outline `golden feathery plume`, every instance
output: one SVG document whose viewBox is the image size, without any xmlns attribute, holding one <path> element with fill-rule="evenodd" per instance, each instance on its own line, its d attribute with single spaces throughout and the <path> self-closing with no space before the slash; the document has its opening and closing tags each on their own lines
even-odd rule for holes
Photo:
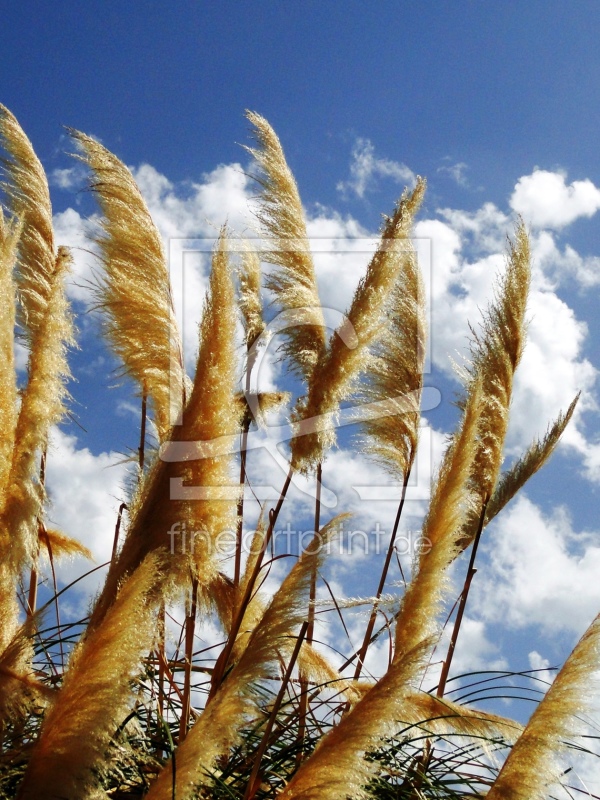
<svg viewBox="0 0 600 800">
<path fill-rule="evenodd" d="M 175 793 L 178 800 L 190 800 L 207 779 L 207 773 L 214 764 L 215 760 L 239 740 L 241 730 L 247 721 L 256 716 L 257 683 L 267 677 L 273 664 L 293 650 L 296 640 L 294 629 L 304 621 L 307 615 L 306 601 L 311 575 L 323 559 L 327 542 L 339 523 L 337 516 L 316 534 L 305 552 L 292 569 L 277 591 L 248 640 L 247 646 L 176 752 Z M 170 761 L 162 771 L 146 796 L 146 800 L 171 800 L 173 793 L 173 765 Z"/>
<path fill-rule="evenodd" d="M 370 687 L 363 683 L 342 677 L 339 672 L 328 660 L 324 655 L 314 648 L 314 646 L 305 640 L 302 644 L 298 657 L 298 666 L 301 673 L 308 682 L 315 685 L 318 691 L 322 690 L 338 692 L 342 696 L 352 705 L 359 701 Z"/>
<path fill-rule="evenodd" d="M 219 571 L 214 540 L 222 532 L 236 530 L 237 479 L 231 475 L 235 456 L 229 442 L 239 431 L 241 407 L 235 400 L 237 377 L 237 351 L 235 343 L 236 309 L 232 272 L 227 251 L 226 232 L 223 231 L 213 257 L 211 277 L 200 329 L 201 340 L 193 389 L 183 415 L 182 425 L 173 427 L 172 436 L 174 443 L 190 442 L 191 449 L 199 442 L 207 446 L 203 457 L 171 463 L 158 459 L 151 468 L 131 506 L 131 522 L 120 554 L 109 570 L 105 585 L 93 611 L 89 626 L 93 628 L 97 625 L 114 599 L 120 582 L 137 567 L 148 553 L 163 547 L 171 547 L 172 558 L 168 561 L 169 570 L 188 576 L 190 566 L 197 571 L 201 584 L 209 584 L 217 578 Z M 210 455 L 223 439 L 226 445 L 224 454 Z"/>
<path fill-rule="evenodd" d="M 404 479 L 410 471 L 416 454 L 420 417 L 420 402 L 427 333 L 425 309 L 425 293 L 421 273 L 409 242 L 407 238 L 404 243 L 407 248 L 399 277 L 394 286 L 385 309 L 385 322 L 382 334 L 372 355 L 362 395 L 367 402 L 385 401 L 391 405 L 392 416 L 379 417 L 363 422 L 363 428 L 367 435 L 366 450 L 373 456 L 396 478 Z"/>
<path fill-rule="evenodd" d="M 418 726 L 440 736 L 452 734 L 459 734 L 479 738 L 501 737 L 507 744 L 513 744 L 523 731 L 523 725 L 511 719 L 450 701 L 446 698 L 442 698 L 423 692 L 416 692 L 407 698 L 407 705 L 412 708 L 413 718 L 420 721 Z"/>
<path fill-rule="evenodd" d="M 3 548 L 0 561 L 0 658 L 18 629 L 20 610 L 17 597 L 15 573 L 10 563 L 8 552 L 9 540 L 3 542 Z"/>
<path fill-rule="evenodd" d="M 39 455 L 46 445 L 49 430 L 64 415 L 64 401 L 67 394 L 65 383 L 70 374 L 66 358 L 66 346 L 73 343 L 70 311 L 64 288 L 64 279 L 70 268 L 71 258 L 67 248 L 60 247 L 56 259 L 44 317 L 33 340 L 28 365 L 28 381 L 23 393 L 15 431 L 13 454 L 4 506 L 0 511 L 0 551 L 7 551 L 5 537 L 10 543 L 10 562 L 15 573 L 26 563 L 30 563 L 37 550 L 38 525 L 37 518 L 42 514 L 43 490 L 36 477 Z"/>
<path fill-rule="evenodd" d="M 41 550 L 52 555 L 54 559 L 65 557 L 82 556 L 93 561 L 93 556 L 90 550 L 78 541 L 56 529 L 44 527 L 38 531 L 39 543 Z"/>
<path fill-rule="evenodd" d="M 246 563 L 243 570 L 237 592 L 239 599 L 243 598 L 244 593 L 255 569 L 257 560 L 259 556 L 263 551 L 264 540 L 267 533 L 267 526 L 265 520 L 265 506 L 263 505 L 249 546 Z"/>
<path fill-rule="evenodd" d="M 484 525 L 486 525 L 505 507 L 532 476 L 546 463 L 553 453 L 564 430 L 571 419 L 580 396 L 578 392 L 565 414 L 560 413 L 541 441 L 536 439 L 510 469 L 502 474 L 487 506 Z M 460 553 L 468 547 L 475 537 L 479 521 L 479 509 L 471 513 L 458 544 Z"/>
<path fill-rule="evenodd" d="M 0 319 L 0 429 L 1 433 L 0 440 L 0 510 L 5 502 L 5 495 L 10 469 L 17 417 L 17 390 L 14 360 L 15 292 L 13 270 L 16 260 L 17 249 L 22 228 L 22 221 L 7 222 L 0 207 L 0 296 L 4 305 Z"/>
<path fill-rule="evenodd" d="M 403 596 L 397 620 L 395 660 L 402 659 L 405 653 L 415 652 L 421 644 L 431 641 L 437 630 L 437 619 L 440 606 L 448 587 L 446 569 L 456 556 L 457 540 L 465 520 L 467 510 L 468 484 L 477 450 L 480 416 L 482 404 L 480 383 L 472 383 L 459 429 L 454 435 L 445 453 L 433 487 L 428 513 L 423 523 L 420 554 L 413 567 L 413 577 Z"/>
<path fill-rule="evenodd" d="M 260 427 L 266 426 L 266 419 L 268 415 L 282 406 L 288 403 L 291 397 L 291 392 L 276 392 L 240 393 L 235 397 L 241 406 L 241 414 L 244 422 L 249 426 L 252 421 Z"/>
<path fill-rule="evenodd" d="M 502 736 L 511 742 L 522 729 L 517 724 L 498 716 L 461 706 L 414 691 L 410 685 L 415 674 L 429 651 L 428 642 L 423 642 L 411 651 L 404 652 L 401 658 L 395 661 L 387 672 L 342 719 L 340 723 L 323 736 L 312 755 L 304 762 L 278 797 L 282 800 L 345 800 L 349 797 L 362 797 L 364 787 L 379 767 L 376 759 L 365 760 L 365 755 L 377 749 L 384 737 L 396 734 L 404 725 L 421 729 L 423 734 L 434 733 L 443 734 L 456 733 L 471 737 Z"/>
<path fill-rule="evenodd" d="M 237 311 L 227 239 L 227 230 L 223 228 L 213 258 L 210 286 L 200 328 L 200 348 L 192 393 L 184 413 L 183 424 L 173 437 L 179 441 L 191 440 L 210 444 L 239 433 L 241 416 L 239 405 L 235 401 L 238 376 L 238 353 L 235 342 Z M 193 486 L 201 486 L 208 490 L 210 496 L 201 502 L 190 502 L 188 514 L 191 530 L 204 531 L 211 542 L 222 531 L 236 531 L 238 479 L 233 476 L 234 454 L 227 451 L 224 455 L 209 456 L 189 463 L 185 480 Z M 197 565 L 203 560 L 202 542 L 195 557 Z"/>
<path fill-rule="evenodd" d="M 263 318 L 263 307 L 261 295 L 261 277 L 260 258 L 257 252 L 247 244 L 242 251 L 242 262 L 239 271 L 240 290 L 239 305 L 242 315 L 242 319 L 244 326 L 246 347 L 250 350 L 256 342 L 265 329 L 266 325 Z"/>
<path fill-rule="evenodd" d="M 558 674 L 543 700 L 537 707 L 520 737 L 509 754 L 498 777 L 486 796 L 490 800 L 545 800 L 549 792 L 559 780 L 560 772 L 556 757 L 565 747 L 565 740 L 577 736 L 577 716 L 589 709 L 590 682 L 595 680 L 598 663 L 598 649 L 600 642 L 600 614 L 584 634 Z"/>
<path fill-rule="evenodd" d="M 34 678 L 30 665 L 34 653 L 32 643 L 35 623 L 31 617 L 13 634 L 11 639 L 0 652 L 0 723 L 9 721 L 14 723 L 23 718 L 33 703 L 54 698 L 55 691 L 40 683 Z M 4 618 L 0 618 L 0 622 L 4 622 Z M 4 626 L 1 635 L 5 632 Z"/>
<path fill-rule="evenodd" d="M 411 653 L 405 653 L 402 659 L 394 663 L 380 681 L 370 688 L 363 698 L 321 739 L 312 755 L 305 760 L 287 785 L 278 795 L 279 800 L 345 800 L 349 797 L 361 797 L 363 788 L 379 766 L 375 760 L 367 761 L 364 756 L 378 747 L 383 737 L 397 733 L 403 722 L 412 723 L 419 721 L 412 718 L 411 707 L 407 700 L 407 688 L 418 664 L 422 663 L 427 649 L 422 645 Z"/>
<path fill-rule="evenodd" d="M 255 591 L 246 608 L 230 659 L 234 664 L 248 645 L 248 641 L 254 634 L 264 615 L 268 602 L 264 594 L 259 591 Z M 252 542 L 246 565 L 238 591 L 238 597 L 242 598 L 248 582 L 252 574 L 266 534 L 262 513 Z M 314 650 L 310 648 L 311 652 L 307 650 L 308 644 L 304 641 L 298 657 L 299 664 L 304 659 L 308 665 L 314 667 L 311 677 L 318 678 L 319 669 L 327 670 Z M 340 513 L 321 530 L 320 535 L 330 537 L 335 531 L 335 526 L 350 518 L 351 514 L 347 513 Z M 337 681 L 341 681 L 338 673 L 331 668 L 324 680 L 331 680 L 333 676 Z M 315 652 L 315 657 L 311 660 L 311 654 Z"/>
<path fill-rule="evenodd" d="M 201 612 L 209 613 L 214 610 L 217 614 L 222 627 L 225 632 L 230 630 L 235 609 L 236 599 L 236 588 L 232 580 L 222 572 L 217 572 L 210 582 L 201 581 L 198 585 L 198 605 Z"/>
<path fill-rule="evenodd" d="M 333 417 L 337 412 L 340 404 L 354 389 L 359 375 L 367 367 L 369 360 L 368 348 L 374 344 L 383 331 L 382 312 L 393 288 L 403 269 L 416 276 L 416 265 L 409 239 L 414 217 L 421 205 L 425 190 L 425 180 L 418 178 L 414 191 L 405 193 L 397 205 L 393 216 L 385 221 L 379 246 L 356 290 L 346 319 L 332 337 L 316 366 L 309 382 L 308 395 L 299 402 L 294 414 L 296 432 L 291 444 L 293 466 L 304 473 L 321 461 L 324 453 L 336 441 Z"/>
<path fill-rule="evenodd" d="M 25 333 L 28 344 L 32 346 L 33 340 L 43 325 L 54 283 L 55 253 L 52 220 L 52 211 L 47 180 L 44 170 L 32 147 L 31 143 L 10 111 L 0 104 L 0 143 L 10 155 L 3 163 L 4 171 L 7 180 L 2 184 L 8 196 L 10 213 L 23 220 L 23 228 L 19 244 L 18 256 L 17 285 L 19 296 L 18 320 Z"/>
<path fill-rule="evenodd" d="M 9 154 L 3 165 L 6 179 L 3 184 L 9 203 L 9 211 L 21 221 L 22 226 L 18 244 L 16 280 L 19 303 L 17 320 L 23 329 L 29 349 L 28 378 L 17 419 L 7 426 L 7 442 L 13 443 L 10 467 L 4 458 L 0 472 L 4 475 L 5 491 L 0 493 L 0 553 L 9 553 L 6 557 L 14 574 L 33 557 L 37 546 L 37 517 L 41 512 L 43 492 L 35 477 L 39 454 L 45 445 L 49 429 L 63 414 L 63 404 L 66 394 L 64 383 L 69 374 L 66 358 L 66 345 L 72 343 L 72 326 L 63 284 L 70 262 L 68 250 L 62 247 L 55 253 L 52 226 L 52 213 L 46 176 L 30 142 L 14 117 L 4 106 L 0 106 L 0 142 Z M 6 402 L 10 404 L 15 396 L 8 385 Z M 7 245 L 5 225 L 3 250 Z M 14 319 L 10 309 L 7 317 Z M 6 364 L 13 363 L 10 355 Z"/>
<path fill-rule="evenodd" d="M 262 617 L 268 604 L 268 598 L 259 590 L 255 590 L 248 601 L 232 651 L 230 659 L 232 663 L 236 663 L 247 646 L 248 640 Z M 267 532 L 263 506 L 248 550 L 246 562 L 236 589 L 235 607 L 232 621 L 238 611 L 249 582 L 252 578 L 257 561 L 262 552 L 263 545 Z M 229 635 L 230 626 L 226 630 Z"/>
<path fill-rule="evenodd" d="M 286 162 L 280 142 L 268 122 L 256 113 L 247 112 L 247 117 L 254 129 L 254 134 L 259 144 L 259 148 L 246 148 L 256 161 L 262 174 L 256 178 L 262 189 L 257 217 L 269 242 L 269 247 L 262 254 L 262 258 L 277 268 L 266 280 L 267 287 L 274 292 L 277 303 L 283 311 L 290 312 L 290 326 L 284 332 L 283 353 L 288 357 L 292 370 L 309 382 L 316 364 L 326 346 L 325 328 L 303 210 L 295 180 Z"/>
<path fill-rule="evenodd" d="M 152 400 L 159 440 L 164 442 L 184 403 L 185 377 L 181 343 L 175 317 L 168 271 L 161 237 L 130 171 L 118 158 L 95 140 L 77 131 L 70 132 L 83 151 L 82 161 L 95 173 L 91 185 L 104 215 L 102 223 L 103 233 L 96 238 L 104 267 L 99 290 L 99 303 L 106 315 L 106 331 L 112 347 L 123 362 L 126 371 Z"/>
<path fill-rule="evenodd" d="M 140 668 L 140 655 L 151 647 L 156 628 L 155 609 L 149 598 L 154 597 L 161 580 L 161 569 L 156 555 L 150 555 L 123 585 L 116 601 L 106 616 L 102 625 L 76 649 L 57 701 L 47 713 L 39 736 L 33 749 L 19 795 L 20 800 L 38 800 L 55 797 L 76 800 L 89 796 L 98 785 L 110 740 L 127 710 L 132 691 L 131 683 Z"/>
<path fill-rule="evenodd" d="M 471 380 L 482 380 L 482 404 L 479 447 L 473 465 L 473 487 L 483 502 L 488 501 L 494 490 L 502 462 L 504 441 L 507 429 L 514 374 L 520 360 L 525 342 L 525 317 L 530 281 L 530 258 L 529 241 L 524 224 L 521 220 L 517 225 L 514 242 L 509 240 L 509 251 L 506 271 L 499 286 L 496 302 L 491 305 L 484 317 L 482 334 L 473 334 Z"/>
</svg>

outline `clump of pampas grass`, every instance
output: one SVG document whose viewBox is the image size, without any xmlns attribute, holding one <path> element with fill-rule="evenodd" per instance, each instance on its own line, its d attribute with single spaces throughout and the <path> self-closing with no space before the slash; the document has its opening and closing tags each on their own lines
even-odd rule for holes
<svg viewBox="0 0 600 800">
<path fill-rule="evenodd" d="M 587 631 L 526 726 L 444 696 L 482 531 L 550 457 L 574 413 L 578 397 L 507 471 L 500 473 L 515 375 L 525 345 L 530 269 L 529 237 L 521 220 L 508 247 L 506 267 L 479 328 L 473 327 L 460 419 L 433 481 L 430 502 L 422 523 L 422 543 L 403 591 L 390 598 L 384 591 L 409 479 L 416 460 L 427 331 L 424 288 L 411 238 L 426 187 L 423 178 L 407 189 L 382 227 L 379 243 L 342 323 L 328 338 L 301 197 L 277 136 L 265 118 L 248 111 L 257 146 L 249 148 L 259 186 L 256 210 L 262 243 L 258 250 L 245 243 L 236 265 L 227 228 L 221 230 L 213 255 L 199 334 L 199 353 L 193 377 L 186 376 L 163 243 L 133 174 L 112 152 L 85 134 L 72 131 L 103 218 L 92 242 L 99 256 L 96 297 L 107 340 L 135 385 L 143 406 L 139 465 L 133 494 L 120 508 L 109 571 L 85 621 L 61 621 L 58 587 L 38 610 L 35 601 L 39 570 L 59 557 L 90 556 L 85 547 L 46 523 L 45 460 L 49 432 L 65 413 L 73 328 L 64 286 L 72 256 L 55 242 L 48 185 L 42 165 L 14 116 L 0 105 L 4 206 L 0 212 L 0 527 L 0 796 L 25 800 L 258 798 L 331 800 L 353 798 L 546 798 L 559 774 L 553 755 L 577 734 L 576 718 L 586 708 L 582 698 L 596 666 L 598 619 Z M 337 529 L 349 516 L 343 513 L 321 525 L 320 488 L 323 465 L 335 441 L 335 418 L 350 397 L 362 406 L 360 450 L 384 466 L 398 483 L 399 502 L 394 529 L 374 597 L 338 598 L 328 583 L 331 601 L 317 600 L 317 584 Z M 288 475 L 274 507 L 263 506 L 248 555 L 241 548 L 248 519 L 244 496 L 253 489 L 246 470 L 250 429 L 291 399 L 289 392 L 253 390 L 252 372 L 269 333 L 262 289 L 269 291 L 278 319 L 284 365 L 302 384 L 292 412 L 293 434 Z M 318 485 L 312 540 L 291 566 L 274 545 L 276 522 L 295 474 L 316 471 Z M 363 605 L 371 607 L 360 648 L 340 664 L 326 655 L 314 635 L 316 614 L 335 614 L 347 632 L 344 611 Z M 423 691 L 450 595 L 449 568 L 469 546 L 471 561 L 439 687 Z M 380 634 L 388 640 L 389 664 L 381 676 L 360 679 L 370 647 Z M 28 349 L 24 386 L 18 387 L 14 355 L 16 333 Z M 161 449 L 144 459 L 147 401 Z M 218 551 L 222 532 L 233 535 L 234 553 Z M 183 545 L 183 532 L 199 534 L 193 551 Z M 493 764 L 492 751 L 508 750 L 503 766 Z M 344 672 L 355 661 L 354 677 Z"/>
</svg>

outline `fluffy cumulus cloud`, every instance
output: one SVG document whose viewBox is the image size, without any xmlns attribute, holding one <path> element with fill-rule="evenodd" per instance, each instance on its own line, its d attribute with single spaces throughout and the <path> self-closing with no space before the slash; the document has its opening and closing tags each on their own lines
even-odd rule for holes
<svg viewBox="0 0 600 800">
<path fill-rule="evenodd" d="M 600 479 L 598 443 L 585 432 L 582 413 L 587 410 L 596 416 L 597 404 L 595 392 L 598 369 L 586 356 L 589 334 L 587 326 L 560 293 L 562 285 L 574 277 L 582 284 L 592 285 L 596 281 L 597 259 L 582 258 L 568 245 L 562 252 L 557 246 L 552 231 L 539 231 L 532 234 L 533 276 L 527 316 L 528 322 L 527 343 L 516 378 L 507 446 L 509 455 L 520 453 L 534 437 L 543 435 L 548 423 L 567 408 L 576 394 L 582 392 L 578 415 L 565 434 L 564 442 L 579 452 L 585 473 L 592 480 Z M 460 363 L 469 356 L 468 323 L 477 328 L 483 311 L 491 301 L 505 265 L 506 236 L 513 224 L 510 218 L 493 204 L 487 203 L 474 212 L 443 208 L 439 213 L 442 219 L 428 219 L 418 222 L 416 229 L 417 237 L 431 244 L 431 332 L 433 361 L 436 367 L 453 376 L 453 361 Z"/>
<path fill-rule="evenodd" d="M 400 184 L 414 185 L 416 178 L 414 172 L 405 164 L 388 159 L 376 156 L 374 146 L 368 138 L 358 138 L 352 149 L 352 160 L 350 166 L 350 178 L 346 181 L 339 182 L 337 186 L 338 191 L 344 196 L 353 194 L 360 198 L 364 197 L 367 192 L 375 186 L 378 178 L 389 179 Z"/>
<path fill-rule="evenodd" d="M 166 242 L 173 238 L 203 238 L 214 239 L 225 222 L 233 229 L 241 233 L 249 230 L 251 222 L 248 206 L 251 188 L 249 179 L 240 164 L 220 165 L 210 172 L 205 174 L 200 182 L 194 181 L 176 185 L 150 165 L 144 164 L 131 170 L 151 212 L 154 221 Z"/>
<path fill-rule="evenodd" d="M 57 245 L 70 247 L 73 260 L 72 272 L 69 277 L 67 290 L 70 298 L 88 305 L 93 302 L 93 288 L 96 283 L 95 274 L 99 266 L 97 250 L 92 240 L 92 236 L 97 229 L 99 218 L 96 214 L 89 218 L 85 218 L 75 209 L 71 207 L 62 212 L 55 214 L 53 221 Z"/>
<path fill-rule="evenodd" d="M 567 185 L 565 173 L 536 169 L 532 174 L 519 178 L 509 202 L 512 209 L 523 216 L 527 223 L 537 228 L 561 229 L 581 217 L 592 217 L 600 207 L 600 190 L 589 179 L 577 180 Z"/>
<path fill-rule="evenodd" d="M 102 453 L 94 456 L 87 448 L 79 446 L 76 437 L 54 428 L 49 444 L 47 460 L 46 482 L 50 503 L 47 515 L 47 523 L 81 542 L 90 549 L 94 557 L 94 565 L 80 558 L 59 563 L 58 574 L 61 581 L 67 583 L 77 578 L 89 569 L 107 562 L 111 555 L 118 509 L 126 493 L 127 467 L 122 463 L 122 455 L 115 453 Z M 77 585 L 77 591 L 87 593 L 95 591 L 104 574 L 101 570 Z"/>
<path fill-rule="evenodd" d="M 534 246 L 533 251 L 534 260 L 540 267 L 545 277 L 556 287 L 574 282 L 581 290 L 585 291 L 591 289 L 600 284 L 600 256 L 582 256 L 569 243 L 565 244 L 562 250 L 556 241 L 555 236 L 551 231 L 544 230 L 537 233 L 533 239 Z"/>
<path fill-rule="evenodd" d="M 575 531 L 566 509 L 558 508 L 545 513 L 524 495 L 506 509 L 486 536 L 483 549 L 489 562 L 483 567 L 487 580 L 475 581 L 473 605 L 487 622 L 518 628 L 540 627 L 548 633 L 569 632 L 573 638 L 580 636 L 594 618 L 600 607 L 600 586 L 596 577 L 600 566 L 600 545 L 597 532 Z"/>
<path fill-rule="evenodd" d="M 53 170 L 48 177 L 50 186 L 65 190 L 80 190 L 86 183 L 86 172 L 85 168 L 80 162 L 73 166 L 66 168 L 58 168 Z"/>
</svg>

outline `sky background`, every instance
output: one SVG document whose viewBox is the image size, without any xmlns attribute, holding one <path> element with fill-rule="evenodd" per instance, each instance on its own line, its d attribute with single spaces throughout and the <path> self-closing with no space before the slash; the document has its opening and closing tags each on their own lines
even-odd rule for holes
<svg viewBox="0 0 600 800">
<path fill-rule="evenodd" d="M 95 262 L 84 237 L 98 214 L 80 166 L 66 154 L 74 150 L 63 125 L 97 137 L 132 168 L 165 241 L 212 238 L 225 221 L 240 232 L 252 232 L 250 158 L 239 144 L 251 144 L 244 109 L 260 112 L 275 127 L 299 186 L 311 236 L 349 240 L 350 251 L 378 231 L 382 213 L 390 213 L 405 184 L 419 174 L 428 179 L 428 191 L 415 233 L 430 257 L 423 264 L 431 284 L 432 363 L 426 384 L 440 392 L 441 403 L 424 414 L 420 477 L 404 523 L 416 531 L 425 505 L 420 492 L 456 416 L 452 403 L 458 388 L 449 360 L 465 352 L 469 322 L 477 325 L 503 263 L 504 242 L 520 212 L 531 232 L 534 260 L 528 344 L 517 379 L 507 451 L 507 465 L 582 391 L 579 410 L 555 458 L 487 531 L 457 656 L 456 669 L 534 668 L 560 664 L 600 608 L 600 421 L 598 410 L 600 247 L 599 229 L 600 9 L 595 2 L 545 2 L 323 3 L 66 2 L 9 4 L 3 11 L 0 53 L 0 99 L 19 119 L 50 176 L 58 243 L 75 246 L 76 266 L 70 293 L 77 315 L 81 349 L 73 354 L 73 420 L 55 432 L 47 469 L 52 521 L 90 545 L 100 563 L 109 556 L 116 512 L 127 480 L 123 455 L 138 446 L 139 404 L 132 387 L 118 378 L 118 365 L 100 342 L 88 284 Z M 381 474 L 363 458 L 352 459 L 347 439 L 325 464 L 325 485 L 338 499 L 337 510 L 353 509 L 356 528 L 391 527 L 395 503 L 362 500 L 352 486 L 381 483 Z M 354 252 L 342 260 L 329 255 L 316 263 L 323 304 L 343 312 L 366 261 L 365 253 Z M 378 578 L 375 562 L 358 554 L 333 561 L 331 579 L 338 596 L 373 593 Z M 204 256 L 189 273 L 183 336 L 191 362 L 208 263 Z M 285 474 L 264 449 L 256 452 L 251 469 L 280 487 Z M 309 500 L 297 489 L 282 520 L 304 525 Z M 278 384 L 281 368 L 272 358 L 261 377 L 263 387 Z M 73 578 L 84 566 L 79 561 L 62 567 L 61 580 Z M 374 647 L 371 666 L 375 673 L 384 654 Z M 355 614 L 349 627 L 356 634 L 365 622 Z"/>
</svg>

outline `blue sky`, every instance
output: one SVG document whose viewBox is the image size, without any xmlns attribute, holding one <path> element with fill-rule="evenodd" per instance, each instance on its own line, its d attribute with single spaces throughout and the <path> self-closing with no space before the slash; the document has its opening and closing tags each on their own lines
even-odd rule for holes
<svg viewBox="0 0 600 800">
<path fill-rule="evenodd" d="M 255 189 L 244 175 L 250 160 L 238 143 L 249 144 L 245 108 L 264 114 L 277 131 L 299 185 L 313 237 L 375 234 L 382 214 L 390 212 L 410 173 L 427 176 L 429 189 L 416 234 L 431 245 L 433 361 L 429 384 L 441 390 L 443 403 L 427 417 L 435 456 L 451 423 L 454 383 L 447 358 L 465 346 L 468 320 L 474 324 L 491 293 L 495 271 L 502 263 L 503 242 L 519 210 L 532 231 L 536 272 L 530 318 L 532 339 L 517 386 L 508 462 L 582 389 L 584 408 L 560 453 L 506 513 L 486 541 L 460 657 L 461 666 L 541 666 L 560 662 L 600 607 L 597 566 L 600 559 L 600 421 L 597 412 L 600 327 L 597 309 L 600 274 L 598 131 L 600 127 L 600 10 L 596 2 L 532 2 L 342 3 L 119 3 L 91 1 L 83 4 L 26 2 L 4 8 L 0 53 L 0 99 L 18 118 L 50 175 L 59 242 L 83 247 L 82 233 L 95 208 L 66 152 L 73 149 L 61 126 L 71 126 L 97 137 L 133 169 L 164 236 L 210 237 L 225 220 L 243 227 L 249 224 L 243 212 Z M 89 515 L 84 536 L 102 558 L 108 548 L 125 467 L 106 468 L 121 452 L 137 446 L 136 401 L 127 385 L 108 391 L 117 367 L 98 342 L 96 318 L 83 313 L 90 301 L 83 288 L 70 290 L 77 308 L 82 350 L 73 355 L 75 414 L 87 433 L 71 423 L 57 437 L 54 468 L 49 469 L 56 521 L 76 535 L 76 513 Z M 340 282 L 323 267 L 324 301 L 342 303 L 357 277 L 347 273 Z M 330 460 L 332 471 L 361 480 L 368 468 L 341 449 Z M 342 564 L 334 575 L 339 592 L 352 593 L 356 575 Z M 78 284 L 89 278 L 89 261 L 76 249 Z M 340 487 L 341 495 L 364 521 L 367 510 Z M 198 298 L 205 279 L 205 265 L 197 275 Z M 300 514 L 300 499 L 292 501 L 290 513 Z M 377 513 L 385 523 L 391 514 L 389 506 Z M 423 507 L 415 500 L 413 525 Z"/>
</svg>

